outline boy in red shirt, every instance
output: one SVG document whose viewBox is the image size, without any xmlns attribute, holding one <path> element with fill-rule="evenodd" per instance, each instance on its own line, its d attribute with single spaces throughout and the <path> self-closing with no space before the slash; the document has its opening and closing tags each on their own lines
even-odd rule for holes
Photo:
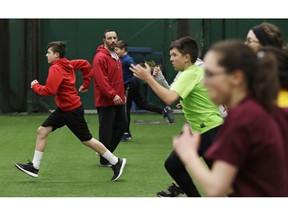
<svg viewBox="0 0 288 216">
<path fill-rule="evenodd" d="M 84 118 L 84 110 L 77 91 L 75 87 L 76 82 L 76 78 L 74 70 L 80 70 L 82 73 L 83 83 L 79 88 L 78 92 L 85 92 L 90 84 L 91 74 L 91 66 L 87 60 L 69 60 L 65 58 L 66 46 L 64 42 L 60 41 L 48 43 L 48 48 L 46 56 L 47 60 L 50 65 L 48 76 L 46 81 L 46 85 L 40 85 L 36 79 L 31 82 L 31 87 L 35 93 L 44 96 L 50 96 L 55 95 L 55 101 L 58 108 L 51 114 L 37 130 L 37 135 L 35 151 L 33 161 L 26 164 L 16 163 L 15 166 L 23 172 L 33 177 L 38 177 L 38 174 L 41 160 L 43 156 L 48 135 L 53 131 L 66 125 L 77 137 L 82 143 L 95 151 L 111 163 L 114 174 L 111 180 L 114 181 L 118 180 L 121 175 L 126 163 L 126 158 L 119 158 L 114 155 L 99 141 L 92 137 Z"/>
</svg>

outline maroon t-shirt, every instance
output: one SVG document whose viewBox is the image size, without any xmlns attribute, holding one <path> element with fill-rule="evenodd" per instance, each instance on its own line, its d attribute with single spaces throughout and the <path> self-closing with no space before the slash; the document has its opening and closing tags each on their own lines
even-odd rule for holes
<svg viewBox="0 0 288 216">
<path fill-rule="evenodd" d="M 276 121 L 275 116 L 267 111 L 253 99 L 248 97 L 237 106 L 231 109 L 222 126 L 215 142 L 207 151 L 205 155 L 208 158 L 214 160 L 221 160 L 238 167 L 238 172 L 233 184 L 234 196 L 287 196 L 287 147 L 284 138 L 288 134 L 286 121 Z M 277 117 L 282 114 L 277 113 Z"/>
</svg>

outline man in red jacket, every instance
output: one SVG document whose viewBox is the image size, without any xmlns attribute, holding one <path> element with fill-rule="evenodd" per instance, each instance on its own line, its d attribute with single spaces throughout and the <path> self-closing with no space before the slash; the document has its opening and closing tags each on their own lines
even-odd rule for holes
<svg viewBox="0 0 288 216">
<path fill-rule="evenodd" d="M 65 58 L 66 46 L 64 42 L 60 41 L 56 41 L 48 44 L 48 48 L 46 56 L 47 60 L 50 65 L 48 76 L 46 81 L 46 85 L 40 85 L 36 79 L 31 82 L 31 87 L 35 93 L 44 96 L 50 96 L 55 95 L 55 101 L 58 108 L 52 113 L 49 116 L 37 130 L 37 135 L 36 144 L 33 161 L 26 164 L 16 163 L 15 165 L 18 169 L 32 177 L 38 177 L 40 163 L 46 146 L 47 136 L 53 131 L 66 125 L 77 137 L 83 144 L 97 152 L 102 157 L 106 159 L 111 163 L 114 174 L 111 180 L 116 181 L 121 175 L 126 163 L 126 158 L 119 158 L 114 155 L 99 141 L 92 137 L 84 118 L 84 110 L 77 91 L 75 87 L 76 82 L 76 78 L 74 70 L 80 70 L 82 73 L 83 83 L 79 88 L 78 92 L 85 92 L 90 84 L 91 70 L 91 66 L 87 60 L 69 60 Z"/>
<path fill-rule="evenodd" d="M 104 44 L 99 46 L 93 59 L 94 94 L 95 104 L 98 113 L 99 121 L 99 141 L 102 142 L 112 153 L 116 149 L 120 142 L 127 124 L 127 119 L 125 111 L 125 107 L 126 99 L 124 95 L 124 85 L 122 67 L 120 59 L 114 50 L 118 39 L 117 34 L 114 30 L 107 30 L 104 32 L 103 43 Z M 107 166 L 112 166 L 104 157 L 100 157 L 100 165 Z"/>
</svg>

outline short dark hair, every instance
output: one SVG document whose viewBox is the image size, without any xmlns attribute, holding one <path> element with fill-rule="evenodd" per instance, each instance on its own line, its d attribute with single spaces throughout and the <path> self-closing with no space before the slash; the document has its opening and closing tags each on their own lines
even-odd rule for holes
<svg viewBox="0 0 288 216">
<path fill-rule="evenodd" d="M 117 40 L 116 46 L 120 49 L 124 49 L 126 52 L 128 48 L 128 45 L 126 41 L 124 40 L 119 40 L 118 42 Z"/>
<path fill-rule="evenodd" d="M 198 57 L 198 46 L 195 40 L 190 36 L 185 36 L 171 43 L 170 48 L 170 50 L 174 48 L 178 50 L 182 55 L 186 55 L 186 54 L 190 55 L 191 61 L 193 63 L 195 63 Z"/>
<path fill-rule="evenodd" d="M 117 32 L 115 30 L 111 29 L 106 29 L 104 32 L 103 39 L 107 38 L 106 37 L 106 33 L 109 32 Z"/>
<path fill-rule="evenodd" d="M 66 43 L 63 41 L 52 41 L 54 42 L 50 42 L 47 46 L 47 49 L 51 48 L 51 49 L 54 53 L 58 52 L 59 53 L 59 57 L 61 58 L 65 57 L 66 53 Z"/>
</svg>

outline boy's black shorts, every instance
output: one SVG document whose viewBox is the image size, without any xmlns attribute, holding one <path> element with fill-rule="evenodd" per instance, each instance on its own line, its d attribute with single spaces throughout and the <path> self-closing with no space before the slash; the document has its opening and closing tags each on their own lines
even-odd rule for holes
<svg viewBox="0 0 288 216">
<path fill-rule="evenodd" d="M 73 110 L 69 111 L 63 111 L 58 108 L 52 113 L 49 116 L 43 123 L 42 126 L 45 127 L 51 126 L 53 128 L 52 131 L 53 131 L 66 125 L 78 138 L 81 142 L 88 141 L 92 138 L 92 136 L 89 130 L 86 122 L 84 118 L 84 109 L 82 105 L 81 106 Z"/>
</svg>

